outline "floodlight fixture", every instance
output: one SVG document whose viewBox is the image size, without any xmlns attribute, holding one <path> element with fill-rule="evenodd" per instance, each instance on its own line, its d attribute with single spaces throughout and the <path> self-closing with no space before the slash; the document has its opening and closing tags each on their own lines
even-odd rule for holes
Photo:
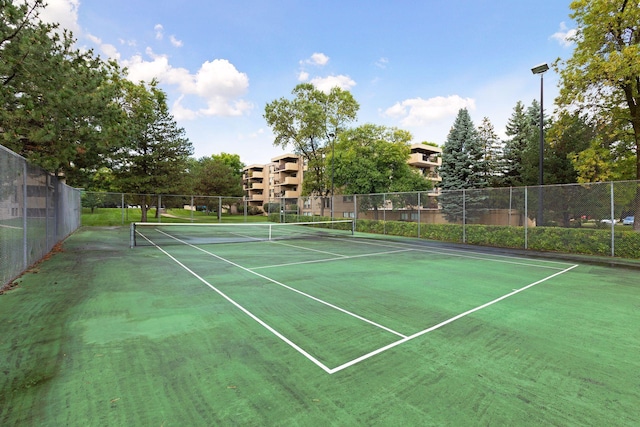
<svg viewBox="0 0 640 427">
<path fill-rule="evenodd" d="M 539 74 L 540 76 L 540 101 L 539 134 L 539 175 L 538 182 L 539 186 L 538 209 L 538 213 L 536 221 L 537 226 L 543 226 L 543 196 L 544 174 L 544 130 L 543 87 L 543 74 L 550 69 L 547 63 L 542 63 L 532 68 L 531 70 L 534 75 Z"/>
<path fill-rule="evenodd" d="M 533 74 L 541 74 L 549 70 L 549 67 L 547 63 L 542 63 L 532 68 L 531 70 Z"/>
</svg>

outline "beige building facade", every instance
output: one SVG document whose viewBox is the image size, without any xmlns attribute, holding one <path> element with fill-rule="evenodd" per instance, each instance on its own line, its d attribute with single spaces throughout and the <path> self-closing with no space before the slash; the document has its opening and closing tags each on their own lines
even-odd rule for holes
<svg viewBox="0 0 640 427">
<path fill-rule="evenodd" d="M 266 164 L 254 164 L 245 167 L 243 171 L 243 186 L 249 207 L 261 208 L 271 200 L 300 198 L 306 165 L 302 156 L 291 154 L 286 154 L 273 158 Z M 442 161 L 442 148 L 423 144 L 412 144 L 410 148 L 410 156 L 406 163 L 418 170 L 427 179 L 433 182 L 435 188 L 428 195 L 434 198 L 437 194 L 437 184 L 442 181 L 438 173 L 438 169 Z M 325 200 L 322 207 L 317 203 L 313 203 L 309 199 L 300 203 L 301 213 L 307 215 L 318 214 L 330 206 Z M 335 196 L 334 207 L 338 211 L 338 205 L 350 204 L 349 196 Z"/>
</svg>

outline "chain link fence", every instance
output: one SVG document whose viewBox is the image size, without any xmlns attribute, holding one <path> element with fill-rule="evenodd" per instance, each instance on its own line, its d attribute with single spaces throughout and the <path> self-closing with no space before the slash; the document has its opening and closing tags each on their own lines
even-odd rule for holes
<svg viewBox="0 0 640 427">
<path fill-rule="evenodd" d="M 215 216 L 206 220 L 222 222 L 230 216 L 244 215 L 246 221 L 249 215 L 268 215 L 271 220 L 282 222 L 301 222 L 334 219 L 355 219 L 357 231 L 499 247 L 640 258 L 640 233 L 634 232 L 634 214 L 639 209 L 640 181 L 617 182 L 460 190 L 444 192 L 437 190 L 418 192 L 299 197 L 281 197 L 265 200 L 261 207 L 248 205 L 248 199 L 239 197 L 188 195 L 156 195 L 83 192 L 82 205 L 86 211 L 106 207 L 119 209 L 118 224 L 140 221 L 140 208 L 143 203 L 148 210 L 148 221 L 200 221 L 202 215 Z"/>
<path fill-rule="evenodd" d="M 264 204 L 270 208 L 274 206 L 281 209 L 283 221 L 297 221 L 316 218 L 356 219 L 356 230 L 393 235 L 434 239 L 458 243 L 480 244 L 501 247 L 615 256 L 627 256 L 640 253 L 640 233 L 633 232 L 635 215 L 640 209 L 640 181 L 621 181 L 615 182 L 519 187 L 400 193 L 386 193 L 362 195 L 336 195 L 332 197 L 301 197 L 297 199 L 275 198 Z"/>
<path fill-rule="evenodd" d="M 0 145 L 0 286 L 8 283 L 23 272 L 31 265 L 43 258 L 59 242 L 68 236 L 80 226 L 81 216 L 80 202 L 81 198 L 80 191 L 64 184 L 48 172 L 27 163 L 25 159 Z"/>
<path fill-rule="evenodd" d="M 88 213 L 95 213 L 104 208 L 116 208 L 121 214 L 114 220 L 110 219 L 112 225 L 123 224 L 141 221 L 142 209 L 147 211 L 147 221 L 151 222 L 176 221 L 194 221 L 203 216 L 212 217 L 219 222 L 223 222 L 229 215 L 243 215 L 247 217 L 251 215 L 262 214 L 262 211 L 248 206 L 248 201 L 243 197 L 195 195 L 167 195 L 132 193 L 99 192 L 83 191 L 81 200 L 83 210 Z"/>
</svg>

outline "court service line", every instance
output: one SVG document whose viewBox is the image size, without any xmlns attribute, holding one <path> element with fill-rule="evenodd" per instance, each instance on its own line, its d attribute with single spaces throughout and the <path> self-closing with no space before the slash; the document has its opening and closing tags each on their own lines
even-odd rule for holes
<svg viewBox="0 0 640 427">
<path fill-rule="evenodd" d="M 451 318 L 426 329 L 420 331 L 388 345 L 380 348 L 329 370 L 329 374 L 333 374 L 356 364 L 392 348 L 440 328 L 455 321 L 499 302 L 503 300 L 526 290 L 530 288 L 567 272 L 579 266 L 580 265 L 572 265 L 572 266 L 514 291 L 474 308 L 457 315 Z"/>
<path fill-rule="evenodd" d="M 225 299 L 258 323 L 284 342 L 293 348 L 309 360 L 326 372 L 331 373 L 329 368 L 283 335 L 231 298 L 211 284 L 162 248 L 146 237 L 147 236 L 142 235 L 146 240 L 188 272 Z"/>
<path fill-rule="evenodd" d="M 270 265 L 254 267 L 249 269 L 252 270 L 264 269 L 281 267 L 298 265 L 315 263 L 337 261 L 342 261 L 358 258 L 382 255 L 412 251 L 415 249 L 400 249 L 396 250 L 356 255 L 349 256 L 341 255 L 335 258 L 329 258 L 317 260 L 313 260 Z M 287 246 L 293 246 L 292 244 Z"/>
<path fill-rule="evenodd" d="M 379 243 L 357 240 L 358 244 L 398 248 L 409 247 L 416 251 L 458 257 L 480 260 L 490 262 L 505 263 L 509 264 L 557 270 L 560 270 L 564 267 L 558 267 L 521 262 L 511 261 L 510 260 L 522 260 L 522 258 L 500 255 L 490 255 L 494 257 L 508 258 L 509 260 L 498 259 L 479 256 L 479 253 L 475 252 L 478 256 L 469 255 L 453 249 L 442 248 L 438 250 L 434 249 L 427 249 L 423 246 L 397 242 L 393 244 Z M 568 265 L 570 264 L 544 260 L 544 262 Z M 340 240 L 346 240 L 348 239 L 334 238 Z M 441 251 L 450 251 L 445 254 Z M 353 242 L 356 240 L 347 240 Z"/>
<path fill-rule="evenodd" d="M 406 336 L 389 328 L 377 323 L 323 300 L 289 286 L 269 277 L 253 271 L 247 268 L 206 250 L 168 234 L 161 230 L 157 229 L 157 231 L 169 237 L 182 243 L 205 253 L 213 257 L 252 274 L 284 288 L 297 293 L 313 300 L 365 322 L 391 333 L 404 338 Z"/>
<path fill-rule="evenodd" d="M 316 249 L 303 247 L 301 246 L 289 244 L 281 242 L 273 242 L 273 241 L 270 243 L 278 244 L 284 246 L 292 247 L 294 248 L 321 253 L 335 256 L 336 257 L 345 257 L 347 256 L 331 252 Z"/>
</svg>

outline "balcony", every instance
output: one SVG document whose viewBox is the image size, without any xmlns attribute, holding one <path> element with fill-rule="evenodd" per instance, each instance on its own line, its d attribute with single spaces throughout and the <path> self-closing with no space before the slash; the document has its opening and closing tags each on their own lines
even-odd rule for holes
<svg viewBox="0 0 640 427">
<path fill-rule="evenodd" d="M 288 176 L 284 178 L 284 179 L 281 183 L 282 186 L 292 186 L 299 185 L 300 183 L 300 178 L 296 177 Z"/>
<path fill-rule="evenodd" d="M 290 172 L 294 172 L 298 171 L 299 166 L 298 163 L 296 163 L 286 162 L 288 163 L 280 164 L 278 169 L 281 173 L 283 171 Z"/>
<path fill-rule="evenodd" d="M 433 155 L 429 156 L 422 153 L 411 153 L 408 163 L 412 166 L 422 168 L 426 168 L 438 166 L 440 165 L 440 158 Z"/>
</svg>

